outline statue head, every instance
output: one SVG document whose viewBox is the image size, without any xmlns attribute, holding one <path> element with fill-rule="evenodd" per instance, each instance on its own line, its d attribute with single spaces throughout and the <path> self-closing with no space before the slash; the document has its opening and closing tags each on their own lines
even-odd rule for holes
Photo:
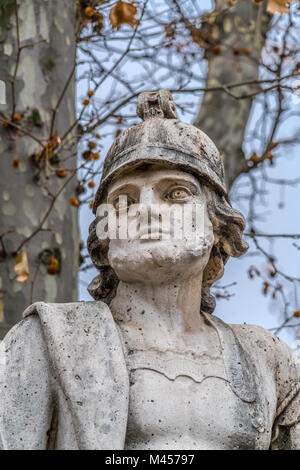
<svg viewBox="0 0 300 470">
<path fill-rule="evenodd" d="M 163 204 L 169 211 L 173 205 L 200 205 L 203 209 L 200 216 L 201 234 L 197 239 L 183 237 L 179 240 L 172 238 L 143 239 L 135 237 L 130 239 L 100 240 L 96 232 L 98 218 L 91 224 L 88 245 L 89 253 L 94 264 L 100 272 L 87 289 L 95 299 L 110 303 L 115 294 L 116 288 L 120 280 L 131 282 L 172 282 L 181 276 L 192 276 L 202 271 L 202 294 L 201 309 L 208 313 L 214 311 L 215 301 L 209 290 L 213 283 L 223 275 L 225 264 L 230 256 L 238 257 L 246 251 L 248 247 L 241 237 L 246 223 L 241 213 L 231 207 L 225 185 L 223 164 L 217 148 L 207 135 L 192 125 L 179 121 L 171 94 L 166 89 L 157 92 L 143 93 L 138 98 L 137 114 L 144 121 L 124 131 L 114 142 L 108 153 L 104 163 L 101 182 L 95 198 L 94 213 L 103 202 L 115 204 L 118 197 L 125 195 L 132 204 Z M 172 220 L 176 220 L 176 214 Z"/>
</svg>

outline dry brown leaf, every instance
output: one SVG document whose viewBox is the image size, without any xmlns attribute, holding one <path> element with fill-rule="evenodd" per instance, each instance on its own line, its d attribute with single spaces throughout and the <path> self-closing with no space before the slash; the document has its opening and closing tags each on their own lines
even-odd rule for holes
<svg viewBox="0 0 300 470">
<path fill-rule="evenodd" d="M 69 200 L 70 205 L 74 207 L 79 207 L 79 200 L 75 197 L 71 197 Z"/>
<path fill-rule="evenodd" d="M 251 161 L 255 164 L 256 164 L 260 161 L 260 157 L 258 156 L 256 152 L 254 152 L 249 159 L 249 161 Z"/>
<path fill-rule="evenodd" d="M 57 274 L 59 271 L 59 263 L 57 259 L 53 257 L 51 257 L 48 264 L 47 269 L 48 274 L 53 275 Z"/>
<path fill-rule="evenodd" d="M 192 40 L 200 47 L 204 47 L 206 43 L 205 42 L 203 39 L 201 31 L 197 28 L 193 28 L 191 32 Z"/>
<path fill-rule="evenodd" d="M 252 269 L 249 269 L 248 272 L 249 278 L 252 279 L 254 278 L 254 274 Z"/>
<path fill-rule="evenodd" d="M 264 158 L 269 160 L 272 165 L 273 163 L 273 157 L 274 157 L 273 153 L 269 151 L 270 152 L 266 152 L 265 156 L 266 157 Z"/>
<path fill-rule="evenodd" d="M 267 11 L 271 13 L 271 14 L 278 13 L 280 14 L 289 13 L 289 7 L 288 5 L 293 3 L 297 0 L 268 0 L 267 7 Z"/>
<path fill-rule="evenodd" d="M 269 284 L 266 280 L 263 284 L 263 294 L 266 295 L 267 295 L 269 288 L 270 285 Z"/>
<path fill-rule="evenodd" d="M 167 38 L 174 39 L 175 33 L 175 31 L 173 27 L 167 24 L 165 26 L 164 24 L 165 36 Z"/>
<path fill-rule="evenodd" d="M 14 269 L 17 276 L 16 280 L 20 282 L 26 283 L 28 279 L 29 275 L 29 270 L 27 254 L 24 250 L 23 252 L 16 256 L 16 257 Z"/>
<path fill-rule="evenodd" d="M 250 49 L 246 47 L 237 45 L 233 47 L 233 54 L 238 55 L 250 55 L 251 53 Z"/>
<path fill-rule="evenodd" d="M 119 30 L 122 24 L 127 24 L 133 27 L 137 26 L 139 22 L 136 16 L 138 10 L 135 4 L 131 2 L 118 1 L 115 6 L 110 9 L 109 18 L 112 28 Z"/>
<path fill-rule="evenodd" d="M 274 141 L 271 141 L 270 145 L 269 146 L 270 150 L 271 150 L 278 146 L 278 142 Z"/>
<path fill-rule="evenodd" d="M 294 310 L 293 316 L 296 318 L 300 318 L 300 310 L 296 310 L 295 312 Z"/>
<path fill-rule="evenodd" d="M 216 55 L 220 55 L 222 51 L 222 49 L 221 45 L 217 44 L 213 45 L 215 46 L 211 46 L 213 47 L 210 49 L 212 53 Z"/>
</svg>

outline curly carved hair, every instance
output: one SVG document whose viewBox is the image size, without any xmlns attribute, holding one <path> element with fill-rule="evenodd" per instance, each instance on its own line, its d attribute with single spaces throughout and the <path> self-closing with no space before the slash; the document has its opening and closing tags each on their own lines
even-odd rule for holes
<svg viewBox="0 0 300 470">
<path fill-rule="evenodd" d="M 207 200 L 208 215 L 212 223 L 216 241 L 211 251 L 210 257 L 203 274 L 202 288 L 201 311 L 208 313 L 213 313 L 216 304 L 214 296 L 210 292 L 210 288 L 217 280 L 221 278 L 224 272 L 224 266 L 230 256 L 238 257 L 245 253 L 248 248 L 248 244 L 243 240 L 242 236 L 245 225 L 245 219 L 239 211 L 233 208 L 226 198 L 205 185 L 203 185 Z M 89 227 L 89 234 L 87 242 L 88 250 L 93 263 L 100 273 L 89 285 L 88 290 L 92 297 L 96 300 L 101 300 L 109 305 L 115 295 L 119 280 L 114 270 L 109 264 L 107 257 L 109 245 L 109 240 L 99 240 L 96 233 L 96 227 L 99 219 L 96 217 Z"/>
</svg>

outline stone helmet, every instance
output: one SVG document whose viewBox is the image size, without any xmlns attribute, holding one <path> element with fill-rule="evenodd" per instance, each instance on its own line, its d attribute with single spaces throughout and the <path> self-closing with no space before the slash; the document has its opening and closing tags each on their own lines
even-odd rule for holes
<svg viewBox="0 0 300 470">
<path fill-rule="evenodd" d="M 125 169 L 130 169 L 145 163 L 160 163 L 167 164 L 191 173 L 211 185 L 219 192 L 227 198 L 227 192 L 225 184 L 223 163 L 218 150 L 210 138 L 203 132 L 191 124 L 182 122 L 178 119 L 174 102 L 171 94 L 167 89 L 158 91 L 141 93 L 138 98 L 137 115 L 141 118 L 142 122 L 127 129 L 118 136 L 112 145 L 107 155 L 104 163 L 101 183 L 95 197 L 94 208 L 95 213 L 98 206 L 104 200 L 107 185 Z"/>
<path fill-rule="evenodd" d="M 225 184 L 223 162 L 215 145 L 206 134 L 194 126 L 178 120 L 175 105 L 170 92 L 166 89 L 153 92 L 145 92 L 138 96 L 137 113 L 142 122 L 127 129 L 118 136 L 112 145 L 105 159 L 100 185 L 95 197 L 93 211 L 97 215 L 97 207 L 105 201 L 108 186 L 111 181 L 120 176 L 123 171 L 133 169 L 146 164 L 161 164 L 191 173 L 202 182 L 207 198 L 207 207 L 209 216 L 214 228 L 215 242 L 210 254 L 210 258 L 203 274 L 201 309 L 209 314 L 214 310 L 215 302 L 213 297 L 210 293 L 210 288 L 223 274 L 225 264 L 230 256 L 238 257 L 244 253 L 248 247 L 242 236 L 245 225 L 245 221 L 241 213 L 231 206 Z M 101 300 L 109 304 L 115 294 L 119 281 L 113 269 L 109 264 L 108 258 L 109 240 L 99 240 L 96 231 L 98 220 L 97 216 L 90 226 L 87 246 L 93 263 L 100 273 L 91 283 L 88 288 L 89 293 L 97 300 Z"/>
</svg>

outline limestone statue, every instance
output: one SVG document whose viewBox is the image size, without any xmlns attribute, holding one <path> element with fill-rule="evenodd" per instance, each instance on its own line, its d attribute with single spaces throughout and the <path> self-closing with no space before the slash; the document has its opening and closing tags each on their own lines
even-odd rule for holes
<svg viewBox="0 0 300 470">
<path fill-rule="evenodd" d="M 223 274 L 224 266 L 230 256 L 238 257 L 248 249 L 242 238 L 245 223 L 242 214 L 231 207 L 225 185 L 222 161 L 217 149 L 208 136 L 193 126 L 179 121 L 171 95 L 166 89 L 139 95 L 137 113 L 143 122 L 126 130 L 116 138 L 105 160 L 101 182 L 94 203 L 95 221 L 91 224 L 88 245 L 91 258 L 100 273 L 88 288 L 95 301 L 60 304 L 34 303 L 24 313 L 24 319 L 9 332 L 1 344 L 0 369 L 0 449 L 164 449 L 168 450 L 185 449 L 300 449 L 300 364 L 291 350 L 275 336 L 259 326 L 245 325 L 228 325 L 213 315 L 214 303 L 210 288 Z M 201 229 L 199 237 L 164 238 L 159 228 L 151 239 L 143 236 L 148 233 L 148 221 L 133 237 L 104 239 L 98 236 L 99 208 L 104 202 L 119 210 L 119 196 L 126 196 L 129 205 L 140 204 L 147 206 L 163 205 L 167 208 L 197 204 L 203 208 L 197 221 Z M 127 220 L 129 225 L 136 223 L 137 213 Z"/>
</svg>

